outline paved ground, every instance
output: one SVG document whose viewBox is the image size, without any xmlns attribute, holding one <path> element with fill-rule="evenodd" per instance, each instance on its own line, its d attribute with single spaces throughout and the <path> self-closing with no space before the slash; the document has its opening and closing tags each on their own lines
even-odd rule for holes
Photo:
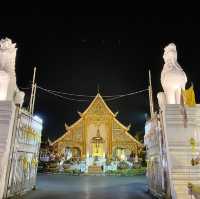
<svg viewBox="0 0 200 199">
<path fill-rule="evenodd" d="M 128 177 L 101 176 L 75 176 L 53 175 L 44 175 L 39 175 L 37 179 L 37 190 L 30 192 L 23 197 L 25 199 L 151 199 L 152 197 L 146 193 L 147 189 L 146 184 L 146 179 L 144 176 Z"/>
</svg>

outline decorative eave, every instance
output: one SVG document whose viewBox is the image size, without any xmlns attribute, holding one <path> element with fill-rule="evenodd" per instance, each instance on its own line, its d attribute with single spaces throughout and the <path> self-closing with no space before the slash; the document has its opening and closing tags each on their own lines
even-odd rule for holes
<svg viewBox="0 0 200 199">
<path fill-rule="evenodd" d="M 66 132 L 60 137 L 53 142 L 52 141 L 52 145 L 56 144 L 58 142 L 63 139 L 66 135 L 67 134 L 69 134 L 70 133 L 72 128 L 73 128 L 77 125 L 82 121 L 82 118 L 81 118 L 78 120 L 70 126 L 68 126 L 65 122 L 65 126 Z"/>
<path fill-rule="evenodd" d="M 129 132 L 125 131 L 125 134 L 131 138 L 133 142 L 137 143 L 139 146 L 143 146 L 143 144 L 141 143 L 132 136 Z"/>
<path fill-rule="evenodd" d="M 81 118 L 83 115 L 81 112 L 77 111 L 77 112 Z"/>
<path fill-rule="evenodd" d="M 69 129 L 72 129 L 73 128 L 81 122 L 82 122 L 83 118 L 82 120 L 82 117 L 80 118 L 69 127 Z"/>
<path fill-rule="evenodd" d="M 114 115 L 115 115 L 116 118 L 117 116 L 119 113 L 120 112 L 116 112 Z"/>
<path fill-rule="evenodd" d="M 123 129 L 124 129 L 125 134 L 131 138 L 133 142 L 137 143 L 138 145 L 143 146 L 139 141 L 138 141 L 128 132 L 131 126 L 130 123 L 128 127 L 125 126 L 115 118 L 114 117 L 114 122 L 115 122 Z"/>
<path fill-rule="evenodd" d="M 131 124 L 129 124 L 127 128 L 128 130 L 129 131 L 131 127 Z"/>
<path fill-rule="evenodd" d="M 52 143 L 52 147 L 54 145 L 58 142 L 62 140 L 69 131 L 68 131 L 65 133 L 60 137 L 54 141 Z"/>
<path fill-rule="evenodd" d="M 115 118 L 113 118 L 114 122 L 116 122 L 120 127 L 126 131 L 130 130 L 129 129 Z"/>
<path fill-rule="evenodd" d="M 131 138 L 133 142 L 137 143 L 138 145 L 142 146 L 142 144 L 138 141 L 128 132 L 131 126 L 130 123 L 128 127 L 125 126 L 115 118 L 114 117 L 114 122 L 115 122 L 123 129 L 124 129 L 125 134 Z"/>
<path fill-rule="evenodd" d="M 68 131 L 70 127 L 65 123 L 65 130 Z"/>
</svg>

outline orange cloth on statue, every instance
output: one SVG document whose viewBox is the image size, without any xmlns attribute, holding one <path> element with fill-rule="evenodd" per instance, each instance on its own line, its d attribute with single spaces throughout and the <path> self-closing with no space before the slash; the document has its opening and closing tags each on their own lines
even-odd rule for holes
<svg viewBox="0 0 200 199">
<path fill-rule="evenodd" d="M 189 105 L 187 106 L 192 107 L 196 105 L 195 95 L 194 90 L 192 85 L 190 88 L 185 90 L 186 91 L 182 90 L 183 100 L 184 100 L 184 104 Z"/>
</svg>

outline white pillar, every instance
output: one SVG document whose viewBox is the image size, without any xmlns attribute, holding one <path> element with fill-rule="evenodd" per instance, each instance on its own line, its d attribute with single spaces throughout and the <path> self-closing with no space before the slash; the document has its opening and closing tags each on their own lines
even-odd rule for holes
<svg viewBox="0 0 200 199">
<path fill-rule="evenodd" d="M 8 87 L 10 79 L 9 74 L 4 71 L 0 71 L 0 100 L 6 100 L 8 91 Z"/>
<path fill-rule="evenodd" d="M 0 101 L 0 199 L 4 198 L 3 197 L 5 187 L 5 183 L 7 170 L 9 158 L 10 149 L 12 134 L 13 130 L 13 126 L 15 117 L 15 106 L 12 101 Z"/>
</svg>

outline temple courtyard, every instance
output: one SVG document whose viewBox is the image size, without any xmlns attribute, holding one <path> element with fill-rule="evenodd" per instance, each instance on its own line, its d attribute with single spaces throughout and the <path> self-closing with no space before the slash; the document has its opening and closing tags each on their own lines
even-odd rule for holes
<svg viewBox="0 0 200 199">
<path fill-rule="evenodd" d="M 63 199 L 98 199 L 102 198 L 107 199 L 150 199 L 154 198 L 147 193 L 147 182 L 145 176 L 124 177 L 112 176 L 76 176 L 56 175 L 40 174 L 37 179 L 37 189 L 26 194 L 23 198 L 26 199 L 47 199 L 45 198 L 52 199 L 56 198 Z"/>
</svg>

